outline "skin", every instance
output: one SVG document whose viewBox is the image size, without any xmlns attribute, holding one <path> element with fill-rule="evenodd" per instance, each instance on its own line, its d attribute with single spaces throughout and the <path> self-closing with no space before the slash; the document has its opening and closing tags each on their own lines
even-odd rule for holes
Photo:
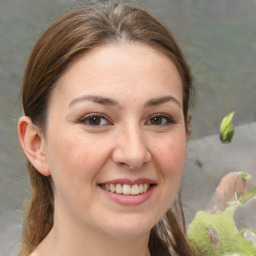
<svg viewBox="0 0 256 256">
<path fill-rule="evenodd" d="M 188 134 L 185 128 L 182 104 L 182 82 L 176 67 L 169 58 L 157 50 L 145 45 L 125 43 L 98 46 L 75 61 L 56 83 L 50 98 L 45 135 L 41 133 L 39 128 L 33 125 L 28 117 L 24 116 L 19 121 L 18 127 L 20 142 L 29 160 L 43 175 L 51 175 L 53 180 L 55 203 L 54 225 L 50 233 L 36 249 L 33 255 L 88 255 L 92 256 L 107 255 L 149 255 L 148 244 L 150 230 L 162 217 L 173 202 L 179 188 L 186 152 L 186 142 Z M 141 178 L 148 178 L 156 183 L 149 199 L 137 205 L 122 205 L 112 200 L 99 185 L 113 179 L 128 179 L 132 181 Z M 96 119 L 87 116 L 97 113 Z M 108 98 L 103 100 L 94 96 Z"/>
</svg>

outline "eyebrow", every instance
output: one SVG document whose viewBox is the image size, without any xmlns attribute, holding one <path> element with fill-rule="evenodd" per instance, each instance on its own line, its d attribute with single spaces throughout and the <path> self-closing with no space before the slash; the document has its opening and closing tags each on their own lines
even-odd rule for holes
<svg viewBox="0 0 256 256">
<path fill-rule="evenodd" d="M 147 103 L 146 101 L 145 107 L 154 106 L 162 104 L 170 101 L 176 103 L 179 107 L 183 107 L 182 106 L 179 100 L 178 101 L 175 97 L 171 96 L 164 96 L 162 97 L 154 98 L 150 100 Z"/>
<path fill-rule="evenodd" d="M 90 95 L 86 95 L 84 96 L 83 96 L 76 98 L 70 102 L 69 107 L 70 107 L 79 102 L 87 101 L 91 101 L 102 105 L 115 106 L 120 106 L 118 102 L 115 100 L 110 98 L 99 96 Z M 180 101 L 175 98 L 176 97 L 170 96 L 162 96 L 164 97 L 160 97 L 151 99 L 145 103 L 145 107 L 155 106 L 158 105 L 163 104 L 170 101 L 175 103 L 180 107 L 182 107 Z"/>
<path fill-rule="evenodd" d="M 76 98 L 70 102 L 69 107 L 70 107 L 79 102 L 87 101 L 91 101 L 99 104 L 111 106 L 119 106 L 118 102 L 116 100 L 109 98 L 99 96 L 87 95 L 85 96 L 83 96 Z"/>
</svg>

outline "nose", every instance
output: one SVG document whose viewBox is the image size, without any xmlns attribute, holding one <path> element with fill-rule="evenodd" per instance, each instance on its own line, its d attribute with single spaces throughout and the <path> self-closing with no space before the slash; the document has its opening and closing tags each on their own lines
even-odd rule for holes
<svg viewBox="0 0 256 256">
<path fill-rule="evenodd" d="M 112 158 L 115 163 L 125 166 L 131 169 L 137 169 L 143 166 L 143 165 L 151 160 L 151 156 L 150 152 L 148 148 L 147 141 L 145 135 L 140 127 L 130 126 L 125 129 L 122 129 L 118 132 L 115 144 L 115 147 L 112 153 Z"/>
</svg>

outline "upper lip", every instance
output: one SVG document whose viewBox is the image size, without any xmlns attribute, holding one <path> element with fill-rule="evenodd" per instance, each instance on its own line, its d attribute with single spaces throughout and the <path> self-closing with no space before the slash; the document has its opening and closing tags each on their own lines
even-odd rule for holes
<svg viewBox="0 0 256 256">
<path fill-rule="evenodd" d="M 124 185 L 122 184 L 132 185 L 139 184 L 143 184 L 148 183 L 146 184 L 156 185 L 157 183 L 156 181 L 148 178 L 141 178 L 133 180 L 129 179 L 116 179 L 105 181 L 100 183 L 100 185 L 107 184 L 119 184 Z"/>
</svg>

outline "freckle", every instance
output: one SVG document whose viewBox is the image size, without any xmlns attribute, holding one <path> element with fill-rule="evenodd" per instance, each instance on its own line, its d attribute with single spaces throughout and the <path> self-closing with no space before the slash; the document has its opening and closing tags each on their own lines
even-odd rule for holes
<svg viewBox="0 0 256 256">
<path fill-rule="evenodd" d="M 138 221 L 137 226 L 140 226 L 141 224 L 141 222 L 139 222 Z"/>
</svg>

